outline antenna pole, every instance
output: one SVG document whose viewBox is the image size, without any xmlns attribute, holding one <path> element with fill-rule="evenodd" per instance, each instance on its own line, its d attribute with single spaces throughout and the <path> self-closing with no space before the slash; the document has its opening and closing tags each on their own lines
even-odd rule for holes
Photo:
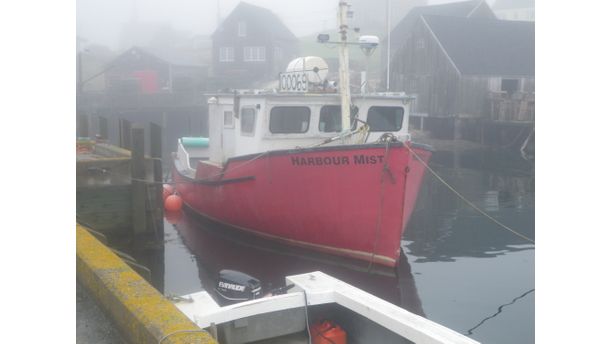
<svg viewBox="0 0 612 344">
<path fill-rule="evenodd" d="M 390 52 L 391 48 L 390 43 L 390 0 L 387 0 L 386 5 L 387 23 L 387 55 L 386 82 L 386 91 L 389 91 L 390 85 Z"/>
<path fill-rule="evenodd" d="M 342 117 L 342 130 L 346 131 L 350 129 L 350 92 L 349 69 L 349 64 L 347 38 L 348 29 L 347 22 L 348 3 L 343 0 L 339 0 L 338 17 L 339 27 L 339 31 L 341 38 L 341 42 L 339 46 L 339 71 Z"/>
<path fill-rule="evenodd" d="M 217 0 L 217 26 L 218 28 L 221 24 L 221 19 L 220 4 L 220 0 Z"/>
</svg>

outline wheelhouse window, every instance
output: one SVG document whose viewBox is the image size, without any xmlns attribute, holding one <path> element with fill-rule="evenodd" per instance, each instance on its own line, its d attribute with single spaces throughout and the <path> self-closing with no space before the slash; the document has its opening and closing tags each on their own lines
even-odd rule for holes
<svg viewBox="0 0 612 344">
<path fill-rule="evenodd" d="M 244 61 L 247 62 L 261 62 L 266 61 L 266 51 L 265 47 L 244 47 Z"/>
<path fill-rule="evenodd" d="M 342 132 L 341 106 L 333 105 L 326 105 L 321 107 L 319 122 L 319 132 Z M 353 129 L 356 127 L 355 118 L 359 110 L 357 106 L 351 106 L 350 121 Z"/>
<path fill-rule="evenodd" d="M 394 107 L 376 106 L 372 106 L 368 111 L 367 123 L 370 127 L 370 131 L 397 131 L 401 129 L 403 120 L 404 110 L 402 107 Z"/>
<path fill-rule="evenodd" d="M 241 128 L 241 133 L 244 134 L 250 135 L 254 134 L 255 126 L 256 113 L 255 109 L 251 108 L 241 108 L 240 124 Z"/>
<path fill-rule="evenodd" d="M 311 111 L 309 107 L 297 106 L 278 106 L 272 108 L 270 114 L 270 133 L 304 133 L 308 131 Z"/>
</svg>

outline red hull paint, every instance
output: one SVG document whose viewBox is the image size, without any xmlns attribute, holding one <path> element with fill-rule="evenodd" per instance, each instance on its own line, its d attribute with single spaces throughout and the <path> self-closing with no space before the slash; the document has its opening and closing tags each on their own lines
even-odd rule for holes
<svg viewBox="0 0 612 344">
<path fill-rule="evenodd" d="M 387 146 L 379 144 L 271 152 L 253 159 L 255 155 L 229 159 L 223 171 L 209 164 L 199 163 L 195 179 L 187 177 L 175 168 L 173 174 L 177 189 L 186 204 L 203 215 L 217 221 L 273 239 L 326 252 L 355 258 L 389 266 L 395 266 L 399 257 L 401 235 L 414 207 L 424 172 L 424 166 L 409 154 L 405 147 L 398 143 Z M 426 163 L 431 155 L 429 150 L 412 147 Z"/>
</svg>

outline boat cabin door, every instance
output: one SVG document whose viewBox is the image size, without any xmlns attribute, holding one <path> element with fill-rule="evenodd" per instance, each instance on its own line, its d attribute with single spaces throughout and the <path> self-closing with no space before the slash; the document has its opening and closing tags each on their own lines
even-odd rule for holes
<svg viewBox="0 0 612 344">
<path fill-rule="evenodd" d="M 235 153 L 235 130 L 236 122 L 238 119 L 238 115 L 234 113 L 233 105 L 223 105 L 222 108 L 223 117 L 222 142 L 222 146 L 224 161 L 228 158 L 233 157 Z"/>
</svg>

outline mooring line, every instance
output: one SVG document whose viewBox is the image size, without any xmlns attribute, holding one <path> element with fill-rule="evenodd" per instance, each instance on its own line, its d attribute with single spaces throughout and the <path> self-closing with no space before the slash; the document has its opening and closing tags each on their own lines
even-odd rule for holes
<svg viewBox="0 0 612 344">
<path fill-rule="evenodd" d="M 498 315 L 502 312 L 503 307 L 508 306 L 515 303 L 518 300 L 535 291 L 535 289 L 532 289 L 515 298 L 509 303 L 500 306 L 495 314 L 492 315 L 484 319 L 478 324 L 472 328 L 468 330 L 466 334 L 468 335 L 472 335 L 474 330 L 480 326 L 486 321 Z"/>
<path fill-rule="evenodd" d="M 532 239 L 510 228 L 497 220 L 482 210 L 470 201 L 449 184 L 431 168 L 428 164 L 424 162 L 418 154 L 407 144 L 403 143 L 404 147 L 406 147 L 416 158 L 420 162 L 424 165 L 426 169 L 430 172 L 442 183 L 447 187 L 456 195 L 474 209 L 478 212 L 492 221 L 501 227 L 526 240 L 534 244 L 535 246 L 535 241 Z"/>
</svg>

